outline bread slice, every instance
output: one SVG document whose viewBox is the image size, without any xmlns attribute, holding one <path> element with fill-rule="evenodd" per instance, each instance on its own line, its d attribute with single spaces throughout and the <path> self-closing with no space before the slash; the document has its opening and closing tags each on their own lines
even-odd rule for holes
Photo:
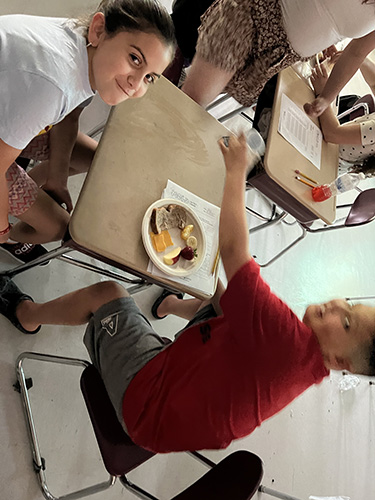
<svg viewBox="0 0 375 500">
<path fill-rule="evenodd" d="M 150 220 L 151 229 L 154 234 L 160 234 L 164 230 L 168 230 L 175 227 L 182 229 L 186 226 L 187 216 L 186 210 L 182 207 L 174 204 L 169 204 L 171 205 L 155 208 L 153 209 Z"/>
</svg>

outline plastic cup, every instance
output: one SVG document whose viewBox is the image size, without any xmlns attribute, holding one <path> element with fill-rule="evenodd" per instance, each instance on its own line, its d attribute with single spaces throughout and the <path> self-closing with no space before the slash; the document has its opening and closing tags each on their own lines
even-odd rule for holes
<svg viewBox="0 0 375 500">
<path fill-rule="evenodd" d="M 245 134 L 247 143 L 251 149 L 255 152 L 259 154 L 259 156 L 263 156 L 265 153 L 265 143 L 263 138 L 259 132 L 256 129 L 252 128 L 245 132 Z"/>
</svg>

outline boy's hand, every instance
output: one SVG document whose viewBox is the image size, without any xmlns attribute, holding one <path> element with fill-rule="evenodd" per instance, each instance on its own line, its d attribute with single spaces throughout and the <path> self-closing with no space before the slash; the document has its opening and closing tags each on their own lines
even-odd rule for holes
<svg viewBox="0 0 375 500">
<path fill-rule="evenodd" d="M 312 73 L 310 79 L 311 82 L 315 92 L 318 96 L 322 92 L 324 88 L 329 76 L 328 71 L 325 64 L 318 64 L 312 69 Z"/>
<path fill-rule="evenodd" d="M 223 138 L 219 140 L 219 145 L 223 155 L 227 172 L 240 172 L 246 175 L 247 171 L 259 161 L 259 155 L 252 150 L 247 144 L 243 131 L 238 138 L 233 135 L 228 138 L 228 146 L 226 146 Z"/>
</svg>

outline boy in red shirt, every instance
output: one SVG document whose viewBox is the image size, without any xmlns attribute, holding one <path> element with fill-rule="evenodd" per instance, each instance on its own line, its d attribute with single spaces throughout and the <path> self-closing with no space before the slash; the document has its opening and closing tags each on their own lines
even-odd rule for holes
<svg viewBox="0 0 375 500">
<path fill-rule="evenodd" d="M 175 295 L 163 294 L 153 307 L 156 317 L 175 314 L 191 320 L 171 344 L 165 345 L 123 287 L 113 282 L 98 283 L 44 304 L 35 304 L 30 297 L 22 293 L 9 278 L 0 278 L 0 311 L 23 333 L 36 333 L 42 324 L 62 324 L 77 325 L 89 322 L 84 339 L 93 363 L 100 372 L 120 421 L 136 444 L 156 452 L 225 448 L 233 440 L 248 435 L 266 419 L 278 412 L 310 386 L 321 381 L 333 369 L 375 375 L 375 309 L 361 305 L 350 306 L 345 300 L 334 300 L 322 305 L 308 306 L 302 323 L 285 303 L 273 294 L 260 275 L 258 266 L 249 255 L 248 230 L 245 214 L 244 186 L 249 163 L 254 165 L 255 155 L 248 149 L 245 137 L 230 137 L 228 148 L 221 140 L 220 145 L 225 161 L 227 173 L 220 218 L 220 251 L 228 281 L 226 291 L 220 284 L 213 300 L 203 303 L 198 299 L 182 300 Z"/>
</svg>

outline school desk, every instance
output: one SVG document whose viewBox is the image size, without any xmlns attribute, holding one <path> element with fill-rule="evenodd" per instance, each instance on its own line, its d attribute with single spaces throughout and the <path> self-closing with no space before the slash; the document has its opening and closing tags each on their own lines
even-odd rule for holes
<svg viewBox="0 0 375 500">
<path fill-rule="evenodd" d="M 265 171 L 249 179 L 250 183 L 274 202 L 301 222 L 308 222 L 318 218 L 329 224 L 334 222 L 336 214 L 336 198 L 333 197 L 323 202 L 314 202 L 311 195 L 311 188 L 295 179 L 297 169 L 320 184 L 329 183 L 337 177 L 338 167 L 338 145 L 330 144 L 323 140 L 322 145 L 321 166 L 320 171 L 278 132 L 282 94 L 286 94 L 291 100 L 302 108 L 303 104 L 312 101 L 315 96 L 313 91 L 302 78 L 301 79 L 291 67 L 279 73 L 272 110 L 272 116 L 267 141 L 264 163 Z M 320 122 L 317 118 L 312 120 L 318 127 Z"/>
</svg>

